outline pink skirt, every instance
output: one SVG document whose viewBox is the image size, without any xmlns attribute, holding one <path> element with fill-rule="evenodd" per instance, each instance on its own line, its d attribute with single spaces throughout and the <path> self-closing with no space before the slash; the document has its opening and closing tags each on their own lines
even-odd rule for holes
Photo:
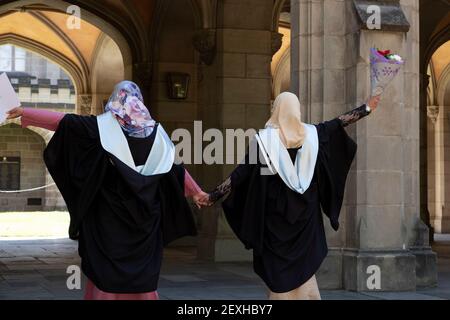
<svg viewBox="0 0 450 320">
<path fill-rule="evenodd" d="M 109 293 L 99 290 L 88 278 L 85 291 L 85 295 L 84 299 L 87 300 L 159 300 L 159 297 L 157 291 L 151 292 L 131 294 L 123 294 Z"/>
</svg>

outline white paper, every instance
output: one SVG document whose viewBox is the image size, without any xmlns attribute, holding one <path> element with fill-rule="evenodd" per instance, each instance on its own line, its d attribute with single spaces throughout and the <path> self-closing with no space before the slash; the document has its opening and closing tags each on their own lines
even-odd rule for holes
<svg viewBox="0 0 450 320">
<path fill-rule="evenodd" d="M 7 76 L 5 72 L 0 75 L 0 124 L 6 120 L 7 116 L 7 112 L 17 107 L 21 106 L 21 104 L 18 97 Z"/>
</svg>

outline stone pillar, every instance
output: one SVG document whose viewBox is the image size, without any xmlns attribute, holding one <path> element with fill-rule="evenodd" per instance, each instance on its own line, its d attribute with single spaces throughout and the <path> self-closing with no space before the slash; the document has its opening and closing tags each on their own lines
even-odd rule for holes
<svg viewBox="0 0 450 320">
<path fill-rule="evenodd" d="M 365 30 L 367 2 L 355 1 L 361 30 L 358 38 L 354 41 L 357 59 L 356 70 L 356 102 L 363 102 L 370 93 L 368 53 L 371 46 L 382 46 L 398 53 L 407 60 L 402 71 L 385 92 L 379 108 L 370 118 L 362 121 L 356 125 L 356 139 L 360 147 L 350 181 L 355 191 L 349 198 L 352 206 L 347 215 L 347 226 L 351 226 L 347 233 L 346 249 L 344 253 L 344 287 L 352 290 L 365 291 L 369 290 L 367 284 L 371 265 L 380 269 L 381 291 L 415 290 L 417 285 L 432 285 L 436 282 L 435 256 L 430 250 L 427 228 L 420 219 L 419 140 L 419 64 L 416 60 L 419 55 L 419 32 L 418 19 L 419 9 L 417 0 L 405 0 L 400 2 L 394 1 L 389 6 L 381 5 L 382 29 L 377 31 Z"/>
<path fill-rule="evenodd" d="M 434 226 L 434 231 L 437 233 L 450 233 L 450 147 L 449 149 L 450 141 L 450 126 L 449 107 L 444 105 L 438 107 L 442 109 L 441 116 L 443 124 L 443 140 L 442 151 L 444 159 L 443 163 L 444 167 L 444 174 L 442 178 L 444 182 L 444 196 L 443 203 L 442 214 L 439 221 L 435 221 Z"/>
<path fill-rule="evenodd" d="M 450 230 L 450 197 L 447 197 L 450 189 L 449 164 L 449 157 L 447 145 L 450 139 L 448 115 L 445 111 L 446 108 L 442 106 L 427 106 L 428 126 L 428 178 L 428 210 L 430 214 L 430 223 L 436 233 L 448 233 Z"/>
<path fill-rule="evenodd" d="M 351 62 L 352 52 L 347 50 L 353 50 L 352 46 L 347 47 L 346 43 L 351 41 L 356 33 L 355 22 L 346 18 L 351 10 L 351 1 L 341 1 L 329 0 L 325 1 L 305 0 L 291 0 L 291 90 L 298 95 L 301 103 L 303 122 L 316 123 L 330 119 L 356 106 L 355 95 L 349 88 L 355 83 L 351 78 L 351 74 L 356 68 Z M 320 288 L 333 289 L 343 288 L 342 279 L 342 251 L 345 241 L 347 204 L 345 202 L 341 215 L 341 229 L 335 233 L 330 227 L 328 222 L 325 224 L 329 249 L 329 254 L 322 265 L 318 275 Z"/>
<path fill-rule="evenodd" d="M 402 71 L 386 91 L 378 110 L 369 117 L 348 128 L 348 132 L 358 144 L 359 149 L 347 182 L 346 196 L 341 214 L 341 230 L 336 233 L 327 228 L 328 243 L 331 250 L 318 275 L 320 287 L 341 288 L 360 291 L 369 290 L 367 283 L 373 269 L 380 269 L 381 291 L 415 290 L 416 285 L 432 285 L 436 282 L 435 256 L 430 250 L 427 228 L 420 219 L 419 196 L 419 63 L 418 0 L 391 1 L 389 5 L 380 1 L 338 0 L 291 0 L 292 46 L 292 89 L 299 94 L 306 121 L 315 122 L 330 119 L 365 102 L 370 94 L 369 49 L 374 46 L 390 49 L 406 58 L 407 62 Z M 367 2 L 380 6 L 382 18 L 381 30 L 367 30 Z"/>
<path fill-rule="evenodd" d="M 193 44 L 197 52 L 200 61 L 198 69 L 198 102 L 199 118 L 202 119 L 203 129 L 219 127 L 219 107 L 217 101 L 217 96 L 218 86 L 216 85 L 217 71 L 218 67 L 216 49 L 216 30 L 204 29 L 199 31 L 194 35 Z M 198 217 L 199 221 L 199 233 L 197 237 L 197 257 L 202 260 L 214 260 L 218 221 L 218 217 L 221 211 L 217 206 L 202 209 Z M 202 187 L 206 190 L 211 190 L 222 180 L 222 174 L 217 166 L 203 165 L 198 173 L 200 180 L 203 184 Z"/>
<path fill-rule="evenodd" d="M 440 231 L 440 226 L 439 221 L 441 220 L 444 204 L 445 190 L 443 178 L 444 178 L 444 147 L 443 136 L 444 132 L 443 127 L 443 119 L 442 112 L 438 106 L 427 106 L 427 176 L 428 210 L 430 217 L 430 223 L 438 233 L 436 226 Z"/>
<path fill-rule="evenodd" d="M 308 122 L 321 121 L 323 118 L 323 98 L 324 90 L 323 86 L 324 66 L 324 5 L 323 1 L 303 0 L 291 0 L 291 91 L 297 94 L 301 103 L 303 121 Z M 336 13 L 331 13 L 326 17 L 334 20 L 338 14 Z M 337 17 L 339 20 L 343 17 Z"/>
<path fill-rule="evenodd" d="M 216 57 L 212 66 L 215 70 L 216 78 L 216 105 L 211 107 L 207 112 L 212 113 L 208 122 L 221 130 L 229 128 L 241 128 L 245 130 L 249 128 L 262 128 L 270 115 L 271 83 L 270 63 L 277 40 L 272 37 L 277 37 L 271 30 L 271 20 L 274 1 L 268 0 L 237 1 L 233 0 L 222 0 L 218 4 Z M 216 231 L 216 238 L 213 246 L 215 261 L 251 260 L 251 252 L 244 249 L 243 245 L 234 235 L 227 223 L 220 208 L 210 210 L 216 210 L 217 227 L 206 228 L 211 232 Z M 222 166 L 207 166 L 205 179 L 206 185 L 215 185 L 227 177 L 235 165 Z M 211 211 L 203 214 L 213 214 Z M 236 157 L 243 158 L 244 154 Z M 205 241 L 202 247 L 206 247 Z"/>
<path fill-rule="evenodd" d="M 77 108 L 78 112 L 82 115 L 88 115 L 92 114 L 92 104 L 93 98 L 91 94 L 79 94 L 78 97 Z"/>
<path fill-rule="evenodd" d="M 428 210 L 428 142 L 429 136 L 428 132 L 430 128 L 429 124 L 429 117 L 427 105 L 428 105 L 428 89 L 430 76 L 422 70 L 422 74 L 420 86 L 420 105 L 419 109 L 420 111 L 420 191 L 420 204 L 421 218 L 427 225 L 430 229 L 430 237 L 434 233 L 430 223 L 430 218 Z"/>
</svg>

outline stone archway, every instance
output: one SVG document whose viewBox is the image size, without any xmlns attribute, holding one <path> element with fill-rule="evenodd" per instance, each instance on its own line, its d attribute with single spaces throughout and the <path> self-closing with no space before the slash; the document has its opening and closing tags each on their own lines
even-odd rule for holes
<svg viewBox="0 0 450 320">
<path fill-rule="evenodd" d="M 125 79 L 131 79 L 131 74 L 125 74 L 125 69 L 120 51 L 116 43 L 109 37 L 103 34 L 97 41 L 90 69 L 91 70 L 92 96 L 92 114 L 100 114 L 104 112 L 104 103 L 109 97 L 115 85 L 119 82 Z"/>
<path fill-rule="evenodd" d="M 420 80 L 419 78 L 420 88 L 419 92 L 420 98 L 420 179 L 421 183 L 420 187 L 421 219 L 430 227 L 430 239 L 433 239 L 433 231 L 430 220 L 430 213 L 428 209 L 428 205 L 429 201 L 428 196 L 428 166 L 428 141 L 427 137 L 428 117 L 427 113 L 430 108 L 427 99 L 430 80 L 427 70 L 432 56 L 436 50 L 450 38 L 450 15 L 448 12 L 448 4 L 442 1 L 432 2 L 424 0 L 419 0 L 420 18 L 419 16 L 420 28 Z M 437 102 L 435 100 L 431 106 Z"/>
<path fill-rule="evenodd" d="M 131 33 L 136 30 L 131 30 L 135 27 L 133 24 L 127 25 L 123 17 L 117 17 L 117 15 L 112 13 L 108 6 L 100 4 L 100 1 L 96 2 L 88 1 L 71 1 L 49 0 L 36 1 L 34 0 L 6 0 L 0 7 L 0 16 L 11 10 L 56 10 L 60 12 L 66 12 L 70 4 L 78 5 L 81 9 L 81 19 L 86 21 L 96 26 L 111 37 L 119 46 L 123 55 L 125 64 L 128 68 L 132 68 L 133 61 L 138 60 L 146 53 L 141 51 L 135 41 L 129 41 L 133 38 Z M 129 47 L 132 45 L 134 50 Z M 115 21 L 112 17 L 116 17 Z"/>
<path fill-rule="evenodd" d="M 90 54 L 80 34 L 71 33 L 70 28 L 66 28 L 67 20 L 73 12 L 68 9 L 71 4 L 78 6 L 83 29 L 87 27 L 90 34 L 103 33 L 117 45 L 125 69 L 125 73 L 129 79 L 140 82 L 140 79 L 133 79 L 139 68 L 137 62 L 147 59 L 146 54 L 147 42 L 144 37 L 145 33 L 136 31 L 141 27 L 137 18 L 135 23 L 131 16 L 131 11 L 119 16 L 107 4 L 89 1 L 70 1 L 48 0 L 41 1 L 26 0 L 22 1 L 3 1 L 0 7 L 0 17 L 6 17 L 11 14 L 27 14 L 47 27 L 65 47 L 64 52 L 70 52 L 69 57 L 45 45 L 43 40 L 41 44 L 39 39 L 27 39 L 14 34 L 4 35 L 6 40 L 41 54 L 56 62 L 69 72 L 77 88 L 77 112 L 83 114 L 90 114 L 92 110 L 92 103 L 96 103 L 95 94 L 92 90 L 92 67 L 97 62 L 90 59 L 92 55 L 94 60 L 98 57 L 94 54 Z M 95 46 L 95 38 L 92 42 L 92 51 Z M 72 41 L 75 37 L 78 42 Z M 61 45 L 55 44 L 55 48 Z"/>
<path fill-rule="evenodd" d="M 427 133 L 428 137 L 427 142 L 427 192 L 429 220 L 434 232 L 439 234 L 444 233 L 450 233 L 450 166 L 448 165 L 450 157 L 448 147 L 450 142 L 449 127 L 450 111 L 449 113 L 450 81 L 450 58 L 444 59 L 450 55 L 450 40 L 437 49 L 431 58 L 428 70 L 429 81 L 427 103 Z"/>
<path fill-rule="evenodd" d="M 40 54 L 49 60 L 57 64 L 67 72 L 72 79 L 75 86 L 76 92 L 86 92 L 88 89 L 90 81 L 88 75 L 82 70 L 71 60 L 62 54 L 55 50 L 36 41 L 29 39 L 13 34 L 4 34 L 0 36 L 0 45 L 7 44 L 15 45 L 36 53 Z"/>
</svg>

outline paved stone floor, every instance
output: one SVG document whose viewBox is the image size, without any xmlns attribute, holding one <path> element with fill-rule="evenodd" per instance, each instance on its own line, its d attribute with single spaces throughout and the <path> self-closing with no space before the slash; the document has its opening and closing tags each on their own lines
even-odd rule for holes
<svg viewBox="0 0 450 320">
<path fill-rule="evenodd" d="M 67 277 L 66 268 L 70 265 L 79 265 L 79 259 L 76 250 L 76 243 L 71 240 L 56 240 L 8 241 L 0 241 L 0 300 L 31 299 L 82 299 L 83 293 L 79 290 L 71 291 L 67 289 L 66 284 Z M 230 299 L 234 300 L 243 299 L 265 299 L 265 292 L 263 284 L 253 272 L 249 263 L 210 263 L 196 261 L 192 253 L 185 249 L 168 249 L 165 253 L 165 260 L 160 280 L 160 287 L 159 291 L 161 299 Z M 322 299 L 421 299 L 450 299 L 450 257 L 444 257 L 439 260 L 439 285 L 435 288 L 422 289 L 415 292 L 383 293 L 359 293 L 343 291 L 322 291 Z"/>
</svg>

